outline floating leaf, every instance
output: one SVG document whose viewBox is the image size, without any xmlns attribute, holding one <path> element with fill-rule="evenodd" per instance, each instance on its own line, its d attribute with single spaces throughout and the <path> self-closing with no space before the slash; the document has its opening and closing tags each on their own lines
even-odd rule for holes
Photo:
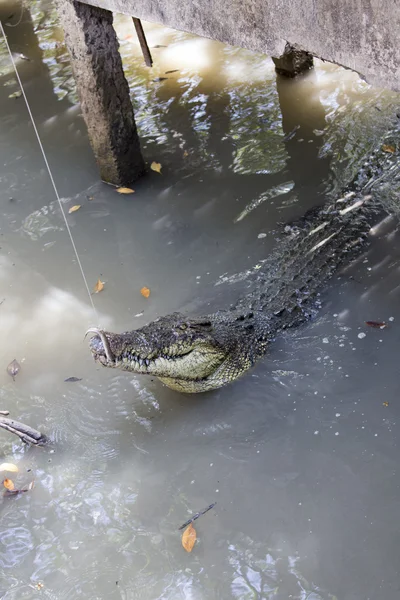
<svg viewBox="0 0 400 600">
<path fill-rule="evenodd" d="M 14 489 L 14 484 L 12 480 L 7 478 L 3 480 L 3 484 L 6 489 L 10 491 L 13 491 Z"/>
<path fill-rule="evenodd" d="M 384 152 L 393 153 L 395 152 L 395 147 L 392 145 L 388 145 L 384 144 L 382 147 L 382 149 Z"/>
<path fill-rule="evenodd" d="M 9 98 L 13 99 L 21 97 L 22 93 L 19 89 L 18 91 L 17 91 L 13 93 L 8 96 Z"/>
<path fill-rule="evenodd" d="M 2 463 L 0 466 L 0 472 L 4 471 L 13 472 L 18 472 L 18 470 L 19 470 L 17 466 L 11 463 Z"/>
<path fill-rule="evenodd" d="M 72 376 L 73 377 L 70 377 L 64 380 L 64 382 L 75 382 L 82 381 L 82 378 L 80 378 Z"/>
<path fill-rule="evenodd" d="M 389 406 L 389 402 L 385 401 L 384 403 L 383 401 L 383 406 L 388 407 Z"/>
<path fill-rule="evenodd" d="M 7 372 L 13 379 L 15 382 L 15 377 L 18 373 L 21 367 L 20 366 L 16 359 L 14 359 L 7 367 Z"/>
<path fill-rule="evenodd" d="M 145 298 L 149 298 L 151 291 L 150 293 L 150 289 L 144 286 L 144 287 L 141 288 L 140 292 Z"/>
<path fill-rule="evenodd" d="M 366 325 L 370 327 L 375 328 L 383 329 L 387 327 L 387 325 L 385 322 L 367 321 L 366 320 Z"/>
<path fill-rule="evenodd" d="M 116 189 L 117 192 L 121 194 L 131 194 L 135 192 L 136 191 L 130 188 L 124 187 L 120 187 Z"/>
<path fill-rule="evenodd" d="M 102 291 L 104 288 L 104 282 L 102 282 L 99 278 L 94 288 L 94 293 L 98 293 Z"/>
<path fill-rule="evenodd" d="M 69 213 L 70 214 L 77 211 L 81 208 L 81 205 L 75 205 L 71 207 L 70 208 L 68 211 Z"/>
<path fill-rule="evenodd" d="M 161 163 L 158 163 L 153 161 L 151 164 L 150 168 L 154 171 L 160 173 L 161 175 L 161 170 L 162 166 Z"/>
<path fill-rule="evenodd" d="M 169 70 L 165 72 L 165 74 L 169 74 L 174 73 L 179 71 L 179 69 L 171 69 L 173 70 Z"/>
<path fill-rule="evenodd" d="M 191 552 L 195 543 L 197 536 L 196 531 L 191 523 L 184 532 L 182 536 L 182 545 L 184 549 L 188 552 Z"/>
</svg>

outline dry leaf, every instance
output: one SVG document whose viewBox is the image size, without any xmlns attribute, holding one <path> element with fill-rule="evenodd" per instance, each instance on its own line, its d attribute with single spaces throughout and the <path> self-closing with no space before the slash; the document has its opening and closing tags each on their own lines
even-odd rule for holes
<svg viewBox="0 0 400 600">
<path fill-rule="evenodd" d="M 4 471 L 13 472 L 18 472 L 18 470 L 19 470 L 17 466 L 11 463 L 2 463 L 0 466 L 0 472 Z"/>
<path fill-rule="evenodd" d="M 12 480 L 7 478 L 3 480 L 3 484 L 6 489 L 10 491 L 13 491 L 14 489 L 14 484 Z"/>
<path fill-rule="evenodd" d="M 182 545 L 187 552 L 191 552 L 195 543 L 197 535 L 195 530 L 192 524 L 190 524 L 184 532 L 182 536 Z"/>
<path fill-rule="evenodd" d="M 116 191 L 121 194 L 130 194 L 134 193 L 134 190 L 130 188 L 124 187 L 118 187 Z"/>
<path fill-rule="evenodd" d="M 7 367 L 7 372 L 15 381 L 15 377 L 18 373 L 21 367 L 20 366 L 16 359 L 10 362 L 10 363 Z"/>
<path fill-rule="evenodd" d="M 8 97 L 12 99 L 13 98 L 17 98 L 21 97 L 22 93 L 22 92 L 18 90 L 18 91 L 15 92 L 9 95 Z"/>
<path fill-rule="evenodd" d="M 386 145 L 386 144 L 382 146 L 382 149 L 384 152 L 393 153 L 395 152 L 395 147 L 391 145 Z"/>
<path fill-rule="evenodd" d="M 368 321 L 364 322 L 369 326 L 375 328 L 383 329 L 387 327 L 387 324 L 384 322 Z"/>
<path fill-rule="evenodd" d="M 140 292 L 145 298 L 149 298 L 150 294 L 150 289 L 144 286 L 144 287 L 141 288 Z"/>
<path fill-rule="evenodd" d="M 383 406 L 388 407 L 389 406 L 389 402 L 385 401 L 384 403 L 383 401 Z"/>
<path fill-rule="evenodd" d="M 32 490 L 34 487 L 34 479 L 33 481 L 29 483 L 28 487 L 28 491 Z"/>
<path fill-rule="evenodd" d="M 94 288 L 94 293 L 98 293 L 102 291 L 104 288 L 104 282 L 102 282 L 99 278 Z"/>
<path fill-rule="evenodd" d="M 68 212 L 70 213 L 68 214 L 70 214 L 77 211 L 81 208 L 81 205 L 75 205 L 71 207 L 70 208 Z"/>
<path fill-rule="evenodd" d="M 160 173 L 161 175 L 161 170 L 162 166 L 161 163 L 158 163 L 153 161 L 151 164 L 150 168 L 154 171 Z"/>
</svg>

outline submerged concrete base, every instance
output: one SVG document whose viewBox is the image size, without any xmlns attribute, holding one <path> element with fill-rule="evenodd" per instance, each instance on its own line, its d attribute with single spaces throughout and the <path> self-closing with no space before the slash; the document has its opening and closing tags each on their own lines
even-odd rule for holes
<svg viewBox="0 0 400 600">
<path fill-rule="evenodd" d="M 278 74 L 281 75 L 292 78 L 313 68 L 313 58 L 311 54 L 288 44 L 286 44 L 285 51 L 283 55 L 277 58 L 273 57 L 272 59 L 275 65 L 275 69 Z"/>
<path fill-rule="evenodd" d="M 144 172 L 144 163 L 141 152 L 128 85 L 124 75 L 117 37 L 114 30 L 112 13 L 106 10 L 90 6 L 71 0 L 57 0 L 57 6 L 69 53 L 79 96 L 83 115 L 88 129 L 89 138 L 100 169 L 100 174 L 103 181 L 117 185 L 130 185 Z"/>
</svg>

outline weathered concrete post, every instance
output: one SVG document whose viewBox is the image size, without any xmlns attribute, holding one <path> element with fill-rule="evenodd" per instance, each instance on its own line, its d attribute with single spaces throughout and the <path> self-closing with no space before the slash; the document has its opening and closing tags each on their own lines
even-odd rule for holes
<svg viewBox="0 0 400 600">
<path fill-rule="evenodd" d="M 309 53 L 287 43 L 283 55 L 279 57 L 273 57 L 273 61 L 275 65 L 275 69 L 278 74 L 288 77 L 294 77 L 312 68 L 313 68 L 313 56 Z"/>
<path fill-rule="evenodd" d="M 129 87 L 124 75 L 117 37 L 113 27 L 113 17 L 110 11 L 83 4 L 74 0 L 57 0 L 57 6 L 69 53 L 79 96 L 83 115 L 87 126 L 90 141 L 98 163 L 102 180 L 117 185 L 130 185 L 145 171 L 129 93 Z"/>
</svg>

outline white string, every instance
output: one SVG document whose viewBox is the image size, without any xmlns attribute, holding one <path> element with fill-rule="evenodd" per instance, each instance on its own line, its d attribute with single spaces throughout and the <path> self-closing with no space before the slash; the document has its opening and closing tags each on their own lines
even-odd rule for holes
<svg viewBox="0 0 400 600">
<path fill-rule="evenodd" d="M 0 22 L 0 29 L 5 41 L 6 45 L 21 91 L 25 101 L 26 107 L 30 117 L 44 161 L 48 171 L 49 176 L 63 216 L 66 228 L 68 232 L 73 248 L 84 282 L 90 301 L 92 307 L 96 317 L 96 321 L 98 322 L 98 316 L 84 271 L 78 253 L 62 204 L 49 164 L 39 135 L 38 130 L 31 111 L 16 65 L 1 21 Z"/>
</svg>

